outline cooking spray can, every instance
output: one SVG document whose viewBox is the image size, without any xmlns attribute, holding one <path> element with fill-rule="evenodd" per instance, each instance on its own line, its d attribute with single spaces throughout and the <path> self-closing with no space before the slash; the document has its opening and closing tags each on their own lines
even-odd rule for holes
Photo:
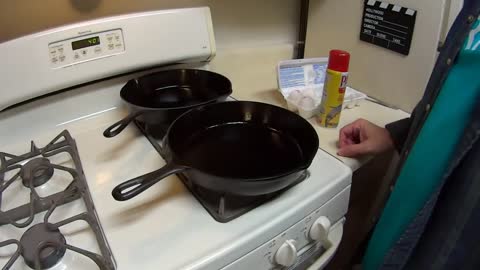
<svg viewBox="0 0 480 270">
<path fill-rule="evenodd" d="M 322 100 L 320 106 L 320 113 L 317 119 L 320 126 L 333 128 L 337 127 L 340 119 L 347 82 L 350 55 L 348 52 L 340 50 L 331 50 L 329 54 L 329 60 L 324 85 Z"/>
</svg>

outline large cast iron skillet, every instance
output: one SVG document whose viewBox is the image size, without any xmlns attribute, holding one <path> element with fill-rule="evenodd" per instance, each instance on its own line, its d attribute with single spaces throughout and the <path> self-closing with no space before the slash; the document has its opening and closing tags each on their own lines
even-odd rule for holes
<svg viewBox="0 0 480 270">
<path fill-rule="evenodd" d="M 181 172 L 196 184 L 208 189 L 224 193 L 251 196 L 266 194 L 281 190 L 295 182 L 310 165 L 318 149 L 319 140 L 316 132 L 309 122 L 298 115 L 285 109 L 264 103 L 241 101 L 234 101 L 211 104 L 193 109 L 183 114 L 170 126 L 164 141 L 167 154 L 167 164 L 158 170 L 125 182 L 114 188 L 112 194 L 115 199 L 120 201 L 127 200 L 141 193 L 157 182 L 172 174 Z"/>
</svg>

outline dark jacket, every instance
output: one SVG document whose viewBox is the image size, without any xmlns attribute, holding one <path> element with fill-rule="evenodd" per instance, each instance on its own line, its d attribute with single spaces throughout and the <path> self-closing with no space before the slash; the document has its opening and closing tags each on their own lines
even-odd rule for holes
<svg viewBox="0 0 480 270">
<path fill-rule="evenodd" d="M 480 269 L 480 235 L 477 231 L 480 226 L 480 169 L 476 169 L 480 160 L 480 101 L 477 100 L 475 110 L 472 115 L 468 126 L 465 130 L 458 146 L 438 189 L 434 192 L 394 246 L 390 249 L 380 269 Z M 453 25 L 442 48 L 429 81 L 423 97 L 414 110 L 411 117 L 386 125 L 400 153 L 400 162 L 397 173 L 398 175 L 427 117 L 464 42 L 470 30 L 480 13 L 480 0 L 465 0 L 463 8 Z"/>
</svg>

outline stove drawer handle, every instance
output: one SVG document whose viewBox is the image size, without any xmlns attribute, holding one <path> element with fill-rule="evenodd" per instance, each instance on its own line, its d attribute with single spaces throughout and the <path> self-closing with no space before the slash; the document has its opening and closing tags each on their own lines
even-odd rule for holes
<svg viewBox="0 0 480 270">
<path fill-rule="evenodd" d="M 165 166 L 157 170 L 135 178 L 122 183 L 115 187 L 112 191 L 112 195 L 115 200 L 119 201 L 123 201 L 128 200 L 136 196 L 146 190 L 153 185 L 163 179 L 170 175 L 183 171 L 187 169 L 187 167 L 177 165 L 168 162 Z"/>
<path fill-rule="evenodd" d="M 117 135 L 123 131 L 133 120 L 145 112 L 143 111 L 136 111 L 138 112 L 133 112 L 131 113 L 123 119 L 117 122 L 106 129 L 103 133 L 104 137 L 109 138 L 111 138 Z"/>
</svg>

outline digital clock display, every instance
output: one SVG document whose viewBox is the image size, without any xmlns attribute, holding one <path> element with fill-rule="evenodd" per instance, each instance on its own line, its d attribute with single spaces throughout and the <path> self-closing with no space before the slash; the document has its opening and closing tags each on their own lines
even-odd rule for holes
<svg viewBox="0 0 480 270">
<path fill-rule="evenodd" d="M 100 41 L 99 36 L 95 36 L 97 37 L 92 37 L 85 39 L 72 42 L 72 50 L 75 50 L 87 47 L 98 45 L 100 44 Z"/>
</svg>

